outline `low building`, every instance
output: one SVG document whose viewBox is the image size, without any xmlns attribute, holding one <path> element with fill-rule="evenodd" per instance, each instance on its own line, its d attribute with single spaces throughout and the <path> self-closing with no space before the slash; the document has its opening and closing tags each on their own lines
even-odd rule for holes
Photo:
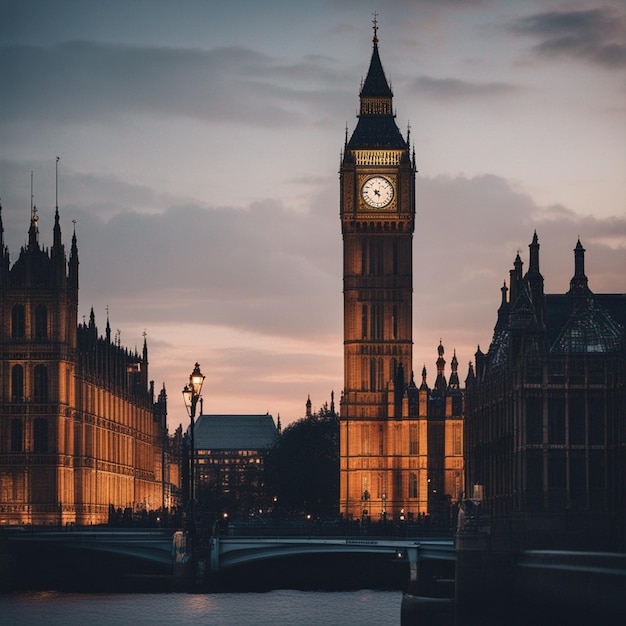
<svg viewBox="0 0 626 626">
<path fill-rule="evenodd" d="M 279 432 L 270 413 L 257 415 L 200 415 L 195 424 L 194 432 L 196 497 L 199 509 L 222 517 L 225 513 L 232 519 L 246 519 L 263 514 L 271 504 L 271 499 L 265 490 L 264 471 L 264 460 L 267 451 L 275 442 Z"/>
</svg>

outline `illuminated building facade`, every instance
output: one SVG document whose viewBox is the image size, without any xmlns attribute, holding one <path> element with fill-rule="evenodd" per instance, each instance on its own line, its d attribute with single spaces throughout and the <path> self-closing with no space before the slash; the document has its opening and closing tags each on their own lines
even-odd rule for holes
<svg viewBox="0 0 626 626">
<path fill-rule="evenodd" d="M 167 463 L 164 447 L 166 440 L 166 398 L 164 388 L 155 403 L 153 382 L 148 383 L 148 353 L 145 338 L 142 354 L 129 352 L 120 345 L 119 336 L 112 339 L 108 319 L 105 336 L 99 336 L 92 310 L 89 321 L 78 325 L 79 262 L 76 236 L 74 232 L 68 262 L 62 241 L 58 207 L 55 213 L 52 247 L 48 250 L 40 248 L 37 211 L 33 208 L 27 245 L 21 249 L 18 259 L 11 268 L 0 215 L 0 524 L 93 524 L 107 521 L 110 507 L 125 509 L 156 509 L 169 499 L 168 481 L 164 468 Z"/>
<path fill-rule="evenodd" d="M 195 425 L 195 445 L 197 497 L 205 509 L 217 513 L 220 517 L 225 514 L 231 518 L 249 519 L 266 511 L 270 501 L 265 489 L 264 465 L 267 451 L 276 443 L 278 431 L 271 414 L 255 414 L 213 415 L 201 414 Z"/>
<path fill-rule="evenodd" d="M 552 546 L 574 539 L 571 547 L 626 545 L 626 345 L 624 331 L 626 324 L 626 294 L 595 294 L 589 289 L 584 263 L 585 251 L 579 240 L 574 251 L 574 274 L 566 294 L 545 294 L 539 264 L 539 243 L 536 232 L 530 245 L 529 270 L 523 275 L 521 257 L 515 258 L 508 289 L 505 283 L 492 341 L 487 353 L 476 352 L 476 371 L 471 367 L 466 383 L 466 483 L 483 485 L 484 506 L 495 518 L 516 517 L 519 528 L 525 528 L 525 542 L 549 541 Z"/>
<path fill-rule="evenodd" d="M 446 443 L 445 412 L 458 417 L 462 437 L 462 391 L 438 384 L 431 394 L 425 382 L 419 390 L 412 378 L 412 280 L 412 243 L 415 224 L 415 156 L 396 125 L 392 102 L 393 95 L 384 73 L 378 51 L 377 25 L 374 21 L 373 51 L 368 72 L 360 92 L 360 107 L 357 126 L 349 140 L 347 134 L 340 168 L 340 214 L 343 238 L 344 298 L 344 387 L 340 407 L 340 514 L 346 518 L 405 519 L 430 513 L 433 508 L 431 484 L 435 481 L 446 491 L 446 471 L 455 472 L 462 491 L 462 454 L 460 450 L 453 463 L 445 458 Z M 438 418 L 429 413 L 437 405 Z M 439 489 L 436 498 L 447 497 Z M 449 491 L 447 499 L 458 495 Z M 435 447 L 439 456 L 435 462 Z"/>
</svg>

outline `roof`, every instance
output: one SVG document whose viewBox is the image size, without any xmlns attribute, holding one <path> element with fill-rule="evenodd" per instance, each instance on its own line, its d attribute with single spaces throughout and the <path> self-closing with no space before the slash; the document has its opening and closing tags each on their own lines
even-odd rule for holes
<svg viewBox="0 0 626 626">
<path fill-rule="evenodd" d="M 275 442 L 277 435 L 277 430 L 272 416 L 268 413 L 259 415 L 200 415 L 196 420 L 194 432 L 194 446 L 196 450 L 256 450 L 270 447 Z"/>
<path fill-rule="evenodd" d="M 407 144 L 396 124 L 392 109 L 392 100 L 393 94 L 385 76 L 375 40 L 369 69 L 360 93 L 361 109 L 356 127 L 347 145 L 347 152 L 357 149 L 378 149 L 407 150 Z M 376 109 L 366 113 L 363 107 L 363 102 L 370 99 L 382 100 L 386 104 L 380 110 Z"/>
</svg>

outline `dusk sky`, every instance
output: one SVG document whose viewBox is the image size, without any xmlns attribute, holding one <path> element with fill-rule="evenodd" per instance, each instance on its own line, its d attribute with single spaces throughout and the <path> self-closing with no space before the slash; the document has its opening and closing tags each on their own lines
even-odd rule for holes
<svg viewBox="0 0 626 626">
<path fill-rule="evenodd" d="M 27 237 L 30 215 L 30 178 L 34 171 L 34 201 L 40 214 L 40 245 L 50 247 L 55 203 L 55 158 L 59 156 L 59 210 L 67 251 L 75 219 L 80 263 L 80 318 L 94 309 L 99 330 L 104 333 L 108 308 L 111 326 L 126 347 L 141 349 L 144 330 L 148 340 L 151 380 L 167 389 L 170 427 L 188 423 L 180 392 L 197 360 L 206 376 L 203 392 L 205 413 L 270 413 L 285 425 L 303 415 L 308 394 L 316 411 L 334 394 L 338 405 L 343 383 L 342 253 L 338 171 L 345 134 L 355 128 L 360 83 L 368 69 L 372 47 L 372 13 L 378 12 L 380 56 L 393 90 L 397 124 L 405 135 L 409 123 L 418 168 L 414 268 L 414 369 L 417 380 L 425 363 L 432 386 L 440 338 L 446 349 L 447 370 L 455 348 L 462 380 L 478 344 L 487 351 L 501 296 L 500 289 L 518 251 L 528 268 L 528 245 L 537 230 L 546 293 L 565 293 L 573 272 L 573 249 L 579 236 L 586 250 L 586 271 L 592 292 L 626 292 L 626 7 L 623 1 L 413 0 L 244 1 L 162 0 L 0 0 L 0 194 L 6 242 L 14 263 Z"/>
</svg>

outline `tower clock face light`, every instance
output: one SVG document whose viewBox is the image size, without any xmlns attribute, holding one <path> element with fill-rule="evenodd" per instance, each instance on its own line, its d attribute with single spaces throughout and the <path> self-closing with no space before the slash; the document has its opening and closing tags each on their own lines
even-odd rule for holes
<svg viewBox="0 0 626 626">
<path fill-rule="evenodd" d="M 387 178 L 380 176 L 375 176 L 368 179 L 363 185 L 361 189 L 361 194 L 363 199 L 368 206 L 379 209 L 388 206 L 394 198 L 394 188 L 391 182 Z"/>
</svg>

